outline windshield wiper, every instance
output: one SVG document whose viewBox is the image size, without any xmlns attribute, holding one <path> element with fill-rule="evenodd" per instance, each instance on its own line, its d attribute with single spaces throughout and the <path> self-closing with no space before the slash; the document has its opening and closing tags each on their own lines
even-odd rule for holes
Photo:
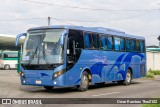
<svg viewBox="0 0 160 107">
<path fill-rule="evenodd" d="M 47 61 L 46 57 L 46 53 L 43 45 L 42 50 L 43 58 L 47 65 L 48 64 L 49 64 Z"/>
<path fill-rule="evenodd" d="M 29 63 L 29 66 L 31 62 L 34 58 L 34 57 L 37 53 L 37 52 L 39 45 L 37 45 L 36 50 L 32 53 L 30 57 L 28 65 Z"/>
</svg>

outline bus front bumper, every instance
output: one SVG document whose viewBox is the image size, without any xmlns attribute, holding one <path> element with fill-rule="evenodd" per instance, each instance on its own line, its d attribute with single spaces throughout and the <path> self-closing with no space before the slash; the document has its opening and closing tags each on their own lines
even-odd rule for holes
<svg viewBox="0 0 160 107">
<path fill-rule="evenodd" d="M 65 83 L 65 74 L 58 77 L 59 78 L 53 79 L 52 77 L 53 75 L 48 73 L 48 75 L 45 71 L 45 75 L 44 73 L 39 73 L 44 75 L 43 76 L 37 76 L 40 74 L 37 72 L 36 76 L 33 76 L 33 73 L 31 77 L 31 75 L 25 76 L 26 74 L 25 73 L 23 74 L 24 76 L 21 75 L 20 77 L 21 79 L 21 83 L 22 85 L 26 85 L 41 86 L 56 86 L 60 87 L 63 86 L 63 88 L 66 84 Z"/>
</svg>

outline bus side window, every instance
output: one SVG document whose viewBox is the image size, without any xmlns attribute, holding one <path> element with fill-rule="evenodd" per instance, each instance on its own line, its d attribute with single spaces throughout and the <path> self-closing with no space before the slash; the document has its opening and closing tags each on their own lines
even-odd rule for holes
<svg viewBox="0 0 160 107">
<path fill-rule="evenodd" d="M 8 58 L 8 56 L 5 52 L 4 54 L 4 58 Z"/>
<path fill-rule="evenodd" d="M 97 34 L 92 34 L 92 41 L 93 49 L 99 49 L 99 37 L 98 39 L 99 35 Z"/>
<path fill-rule="evenodd" d="M 113 37 L 112 36 L 108 36 L 107 41 L 107 45 L 109 50 L 112 50 L 113 48 Z"/>
<path fill-rule="evenodd" d="M 135 40 L 131 40 L 131 49 L 132 53 L 134 51 L 136 51 L 135 46 Z"/>
<path fill-rule="evenodd" d="M 126 51 L 131 51 L 131 40 L 126 39 Z"/>
<path fill-rule="evenodd" d="M 115 49 L 117 51 L 121 50 L 120 49 L 120 38 L 114 37 L 114 41 L 115 45 L 114 43 Z"/>
<path fill-rule="evenodd" d="M 84 33 L 84 38 L 85 48 L 90 49 L 91 49 L 92 45 L 91 47 L 92 44 L 91 43 L 91 34 L 87 33 Z"/>
<path fill-rule="evenodd" d="M 124 42 L 124 38 L 122 38 L 114 37 L 115 49 L 117 51 L 124 51 L 125 49 Z"/>
<path fill-rule="evenodd" d="M 144 52 L 144 42 L 142 41 L 140 41 L 140 52 Z"/>
<path fill-rule="evenodd" d="M 120 50 L 123 51 L 125 50 L 125 47 L 124 44 L 125 46 L 124 42 L 124 38 L 120 38 Z"/>
<path fill-rule="evenodd" d="M 83 49 L 84 47 L 83 33 L 83 31 L 76 31 L 74 36 L 75 44 L 75 48 Z"/>
<path fill-rule="evenodd" d="M 136 51 L 140 52 L 140 43 L 137 39 L 136 44 Z"/>
<path fill-rule="evenodd" d="M 100 49 L 107 50 L 107 43 L 105 35 L 101 35 L 100 41 L 101 47 Z"/>
</svg>

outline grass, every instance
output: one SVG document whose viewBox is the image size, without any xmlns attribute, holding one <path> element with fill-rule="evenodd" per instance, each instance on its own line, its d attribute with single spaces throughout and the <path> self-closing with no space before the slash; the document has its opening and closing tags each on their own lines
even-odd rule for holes
<svg viewBox="0 0 160 107">
<path fill-rule="evenodd" d="M 160 104 L 145 104 L 143 105 L 141 106 L 143 107 L 160 107 Z"/>
<path fill-rule="evenodd" d="M 147 78 L 154 78 L 154 74 L 150 72 L 147 72 L 146 77 Z"/>
<path fill-rule="evenodd" d="M 151 70 L 147 72 L 146 77 L 147 78 L 154 78 L 155 75 L 160 75 L 160 70 Z"/>
<path fill-rule="evenodd" d="M 150 70 L 152 71 L 148 71 L 154 74 L 155 75 L 160 75 L 160 70 Z"/>
</svg>

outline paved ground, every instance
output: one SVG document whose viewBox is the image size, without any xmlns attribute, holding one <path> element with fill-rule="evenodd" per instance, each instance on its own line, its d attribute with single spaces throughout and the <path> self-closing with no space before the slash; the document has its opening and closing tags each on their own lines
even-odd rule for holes
<svg viewBox="0 0 160 107">
<path fill-rule="evenodd" d="M 20 83 L 19 76 L 15 70 L 3 71 L 5 70 L 0 70 L 0 98 L 47 98 L 155 98 L 160 97 L 160 79 L 155 80 L 143 79 L 139 79 L 133 80 L 133 83 L 129 86 L 121 86 L 116 83 L 110 83 L 106 84 L 103 86 L 90 86 L 89 90 L 85 92 L 81 92 L 77 91 L 77 89 L 73 87 L 74 88 L 56 88 L 51 91 L 46 91 L 43 87 L 27 86 L 22 86 Z M 104 107 L 108 106 L 115 107 L 127 107 L 129 106 L 128 105 L 124 105 L 120 104 L 121 105 L 116 104 L 112 105 L 108 105 L 100 104 L 101 105 L 94 104 L 90 104 L 86 106 L 95 107 Z M 65 104 L 57 105 L 59 104 L 55 105 L 54 106 L 59 107 L 71 107 L 69 106 L 76 107 L 81 107 L 86 105 L 73 105 Z M 54 105 L 40 105 L 38 106 L 45 107 L 54 107 L 52 106 Z M 0 107 L 9 107 L 14 106 L 12 105 L 0 105 Z M 140 107 L 140 105 L 136 105 L 132 104 L 133 105 L 129 105 L 130 107 Z M 19 107 L 22 105 L 14 105 L 15 107 Z M 28 107 L 31 105 L 23 105 L 24 107 Z M 35 106 L 33 107 L 39 107 L 37 106 L 39 105 Z"/>
</svg>

